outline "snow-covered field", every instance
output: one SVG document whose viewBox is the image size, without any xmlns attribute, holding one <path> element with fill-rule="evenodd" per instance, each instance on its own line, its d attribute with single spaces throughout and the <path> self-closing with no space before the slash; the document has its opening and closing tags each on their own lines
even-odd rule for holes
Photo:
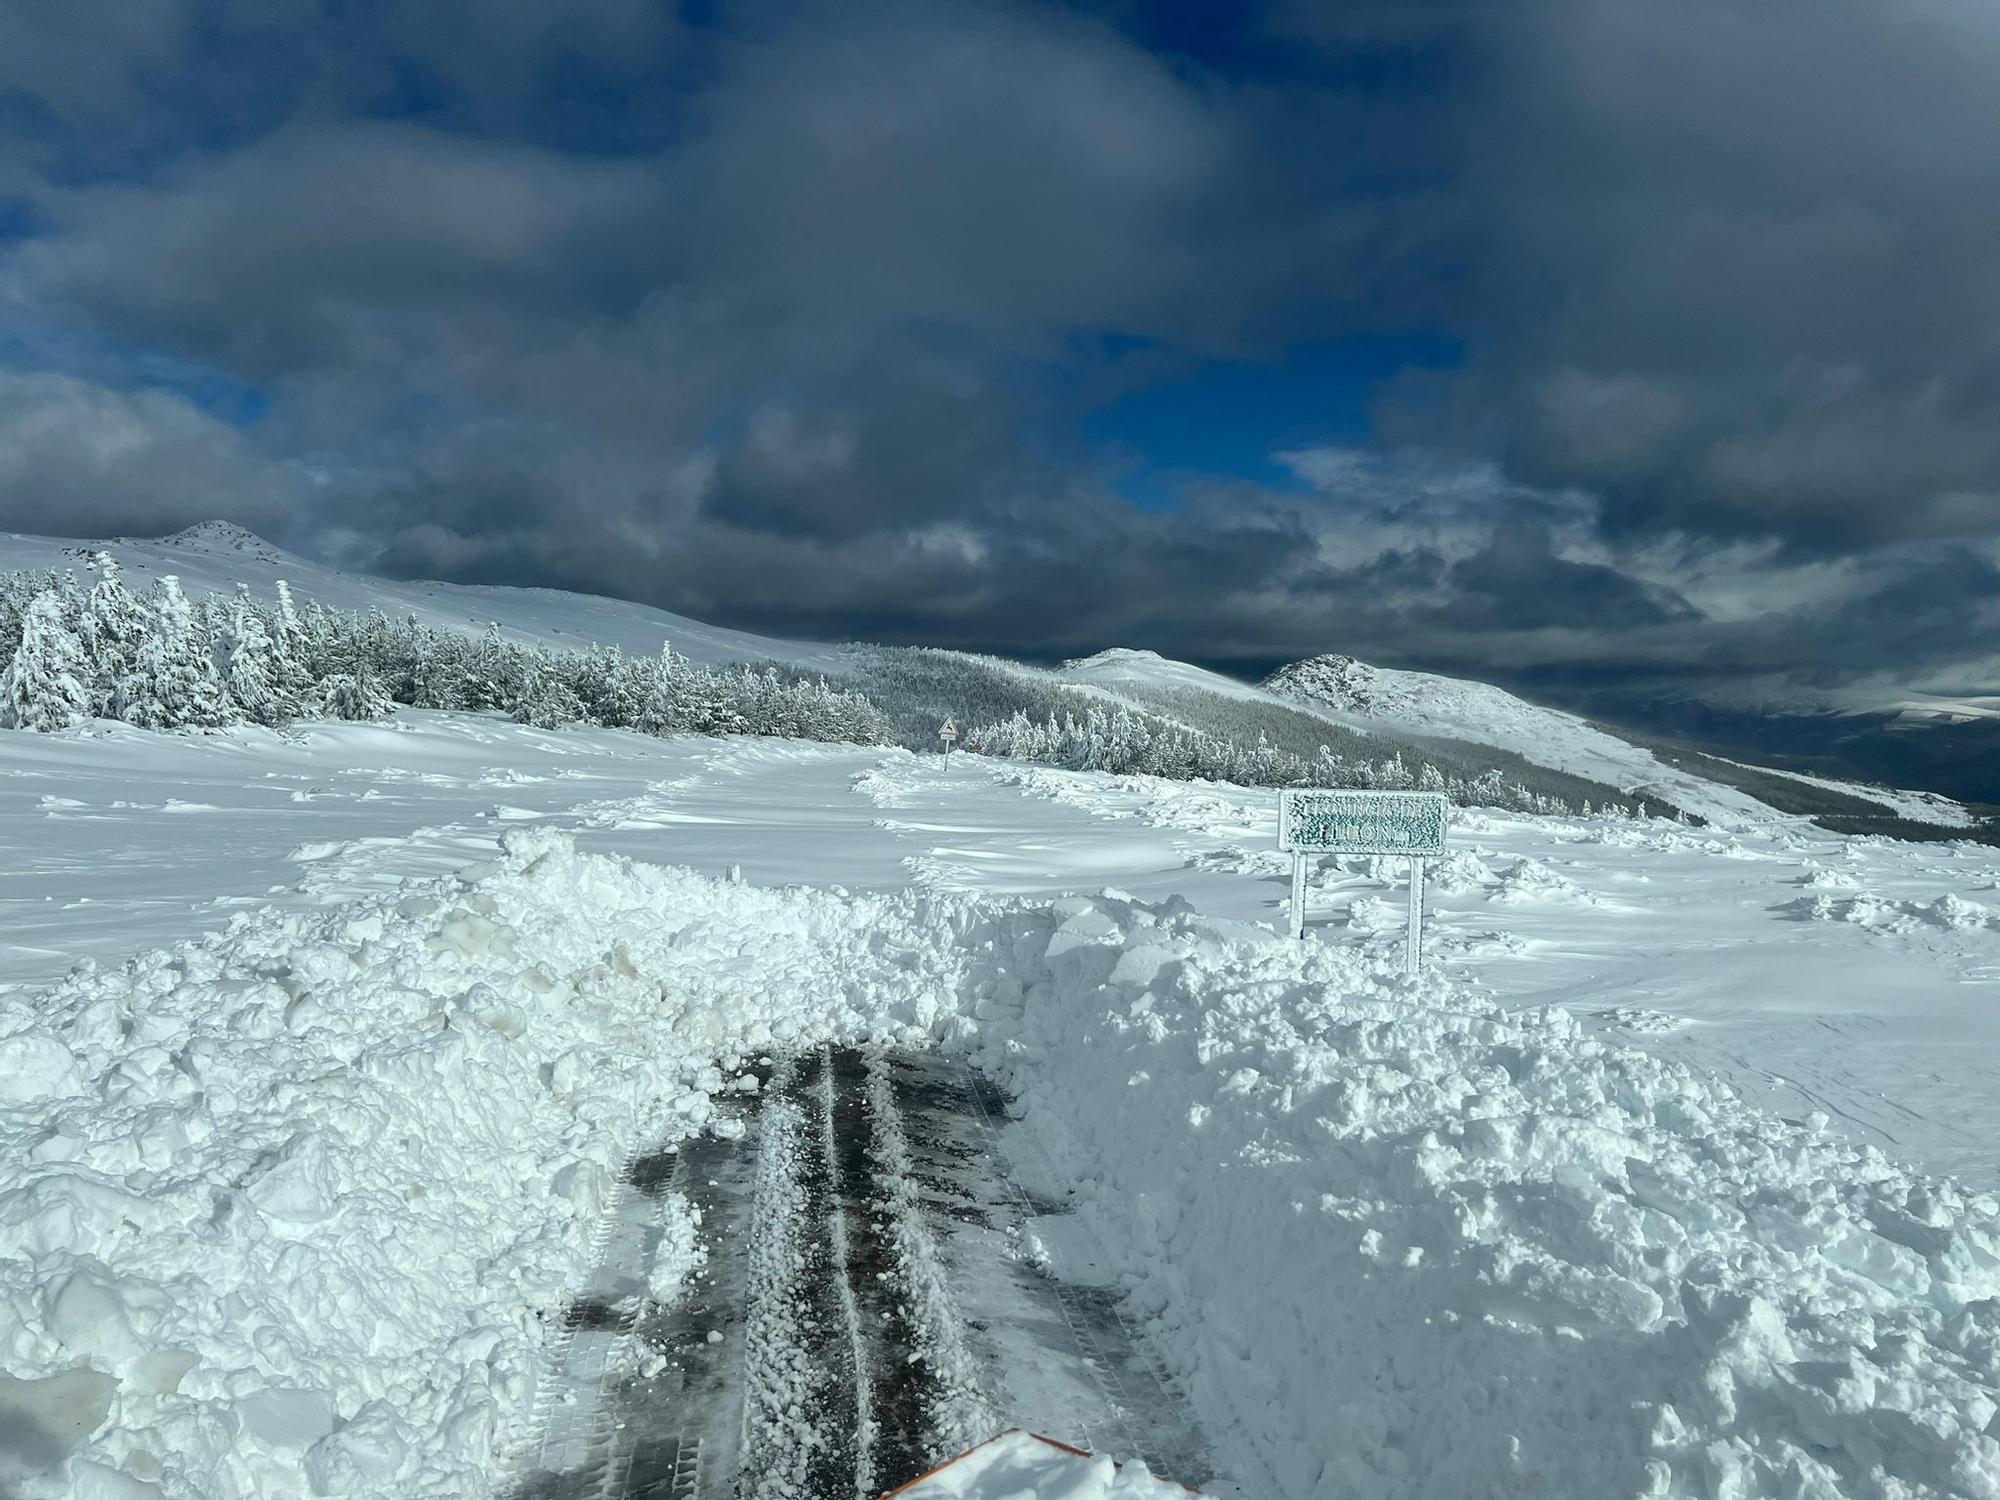
<svg viewBox="0 0 2000 1500">
<path fill-rule="evenodd" d="M 938 1047 L 976 1063 L 1020 1100 L 1015 1149 L 1074 1190 L 1075 1214 L 1044 1236 L 1058 1272 L 1078 1233 L 1192 1411 L 1226 1489 L 1248 1495 L 2000 1495 L 2000 1025 L 2000 851 L 1840 838 L 1772 816 L 1726 828 L 1464 813 L 1433 882 L 1425 977 L 1400 975 L 1402 872 L 1389 861 L 1328 862 L 1305 944 L 1274 935 L 1287 886 L 1271 794 L 868 749 L 531 730 L 481 717 L 402 712 L 390 724 L 170 739 L 133 732 L 0 738 L 0 1459 L 22 1495 L 496 1494 L 530 1432 L 555 1312 L 578 1281 L 621 1162 L 639 1141 L 702 1129 L 752 1059 L 827 1043 Z M 661 1286 L 693 1274 L 702 1228 L 667 1201 Z"/>
</svg>

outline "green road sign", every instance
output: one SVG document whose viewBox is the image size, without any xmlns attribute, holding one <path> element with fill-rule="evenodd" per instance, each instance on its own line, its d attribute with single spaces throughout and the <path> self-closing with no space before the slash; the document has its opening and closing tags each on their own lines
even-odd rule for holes
<svg viewBox="0 0 2000 1500">
<path fill-rule="evenodd" d="M 1321 790 L 1295 790 L 1282 793 L 1280 812 L 1280 849 L 1293 852 L 1391 855 L 1427 858 L 1443 855 L 1449 807 L 1445 796 L 1436 793 Z"/>
</svg>

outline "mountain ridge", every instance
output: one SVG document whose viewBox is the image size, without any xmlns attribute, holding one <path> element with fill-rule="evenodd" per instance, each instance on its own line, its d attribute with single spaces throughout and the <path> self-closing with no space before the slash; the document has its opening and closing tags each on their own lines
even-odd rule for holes
<svg viewBox="0 0 2000 1500">
<path fill-rule="evenodd" d="M 1291 706 L 1363 735 L 1415 738 L 1500 749 L 1525 761 L 1723 821 L 1770 818 L 1774 803 L 1712 774 L 1733 763 L 1709 760 L 1706 776 L 1664 761 L 1651 749 L 1567 711 L 1534 704 L 1487 682 L 1377 666 L 1337 652 L 1304 658 L 1254 684 L 1143 648 L 1116 646 L 1048 668 L 1007 665 L 1158 710 L 1159 694 L 1192 693 L 1219 700 Z M 571 651 L 602 643 L 630 652 L 655 653 L 663 641 L 702 666 L 766 660 L 836 678 L 854 677 L 868 648 L 855 644 L 800 642 L 719 627 L 636 602 L 557 589 L 385 579 L 301 559 L 235 523 L 212 519 L 159 539 L 77 540 L 10 534 L 0 538 L 0 567 L 73 569 L 101 549 L 115 558 L 138 584 L 173 572 L 191 591 L 232 592 L 239 583 L 268 595 L 283 576 L 301 596 L 335 607 L 415 616 L 426 625 L 475 634 L 493 620 L 513 640 Z M 1934 796 L 1793 776 L 1873 809 L 1953 827 L 1973 821 L 1958 804 Z"/>
</svg>

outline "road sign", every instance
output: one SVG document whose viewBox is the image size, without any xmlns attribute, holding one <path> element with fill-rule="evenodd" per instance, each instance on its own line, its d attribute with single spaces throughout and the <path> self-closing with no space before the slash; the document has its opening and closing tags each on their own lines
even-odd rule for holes
<svg viewBox="0 0 2000 1500">
<path fill-rule="evenodd" d="M 1424 860 L 1443 855 L 1450 810 L 1446 797 L 1437 793 L 1299 789 L 1280 793 L 1279 848 L 1294 855 L 1291 912 L 1292 936 L 1302 939 L 1304 930 L 1307 859 L 1314 854 L 1333 853 L 1402 856 L 1411 860 L 1410 911 L 1406 945 L 1406 968 L 1414 974 L 1420 967 Z"/>
<path fill-rule="evenodd" d="M 954 720 L 948 718 L 941 726 L 938 732 L 939 738 L 943 743 L 944 751 L 948 754 L 954 741 L 960 737 L 960 731 Z"/>
</svg>

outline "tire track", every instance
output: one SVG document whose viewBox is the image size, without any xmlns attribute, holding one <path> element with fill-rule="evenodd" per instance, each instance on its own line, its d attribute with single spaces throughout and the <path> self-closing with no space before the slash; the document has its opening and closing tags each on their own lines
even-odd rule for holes
<svg viewBox="0 0 2000 1500">
<path fill-rule="evenodd" d="M 875 1482 L 877 1429 L 875 1363 L 857 1292 L 858 1265 L 849 1224 L 858 1205 L 850 1201 L 850 1179 L 843 1173 L 836 1120 L 836 1065 L 830 1048 L 819 1057 L 818 1098 L 821 1158 L 828 1209 L 827 1219 L 830 1254 L 854 1412 L 853 1493 L 857 1500 L 874 1500 L 879 1492 Z"/>
<path fill-rule="evenodd" d="M 981 1379 L 979 1363 L 969 1345 L 969 1331 L 951 1286 L 951 1275 L 931 1227 L 887 1057 L 874 1052 L 860 1062 L 866 1114 L 871 1136 L 878 1208 L 893 1267 L 893 1281 L 901 1296 L 900 1321 L 905 1325 L 911 1360 L 921 1362 L 929 1378 L 922 1399 L 925 1441 L 920 1457 L 960 1452 L 1006 1424 L 998 1421 Z"/>
<path fill-rule="evenodd" d="M 1065 1281 L 1044 1240 L 1066 1236 L 1066 1206 L 1025 1192 L 1001 1140 L 1005 1096 L 964 1064 L 929 1053 L 829 1047 L 763 1061 L 757 1090 L 721 1101 L 717 1130 L 631 1162 L 605 1229 L 606 1255 L 566 1317 L 556 1363 L 571 1379 L 551 1383 L 540 1468 L 512 1493 L 514 1500 L 872 1500 L 1006 1426 L 1018 1424 L 1138 1458 L 1194 1483 L 1208 1477 L 1188 1411 L 1133 1336 L 1110 1288 Z M 678 1193 L 695 1215 L 708 1263 L 665 1304 L 644 1299 L 661 1235 L 653 1203 Z"/>
<path fill-rule="evenodd" d="M 751 1218 L 747 1375 L 739 1495 L 750 1500 L 847 1500 L 853 1460 L 853 1420 L 840 1421 L 840 1393 L 824 1359 L 825 1301 L 830 1294 L 826 1247 L 811 1234 L 813 1210 L 824 1209 L 824 1194 L 813 1192 L 804 1070 L 795 1059 L 781 1061 L 769 1087 L 774 1096 L 764 1109 Z"/>
</svg>

